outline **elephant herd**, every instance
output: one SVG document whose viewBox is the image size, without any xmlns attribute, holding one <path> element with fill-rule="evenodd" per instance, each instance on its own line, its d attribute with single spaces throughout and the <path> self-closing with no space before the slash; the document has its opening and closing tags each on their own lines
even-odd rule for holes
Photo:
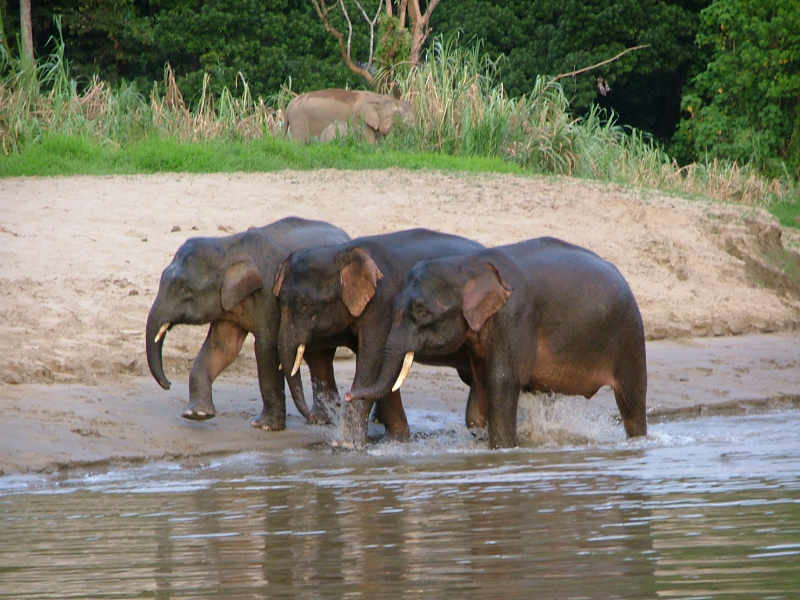
<svg viewBox="0 0 800 600">
<path fill-rule="evenodd" d="M 409 428 L 399 391 L 414 362 L 453 367 L 469 389 L 465 412 L 467 427 L 487 427 L 490 448 L 515 446 L 517 403 L 521 390 L 543 390 L 591 397 L 601 386 L 612 386 L 627 436 L 646 435 L 646 354 L 641 316 L 629 286 L 615 266 L 586 249 L 547 236 L 489 249 L 467 238 L 420 228 L 352 239 L 342 229 L 324 222 L 292 217 L 226 237 L 200 237 L 186 240 L 164 271 L 146 325 L 146 356 L 153 378 L 166 389 L 170 384 L 163 371 L 162 350 L 167 331 L 177 324 L 211 325 L 191 371 L 186 419 L 204 420 L 215 416 L 211 382 L 236 358 L 248 333 L 254 334 L 257 374 L 264 408 L 251 424 L 266 430 L 284 430 L 286 415 L 284 378 L 299 412 L 311 423 L 323 424 L 339 418 L 338 445 L 364 447 L 372 405 L 391 439 L 408 440 Z M 356 353 L 355 377 L 343 403 L 339 397 L 332 362 L 338 346 L 347 346 Z M 303 359 L 309 367 L 314 402 L 308 408 L 298 370 Z"/>
</svg>

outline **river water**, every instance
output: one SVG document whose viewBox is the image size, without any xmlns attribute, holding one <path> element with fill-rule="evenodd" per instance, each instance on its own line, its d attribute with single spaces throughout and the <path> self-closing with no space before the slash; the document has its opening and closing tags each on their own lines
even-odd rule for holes
<svg viewBox="0 0 800 600">
<path fill-rule="evenodd" d="M 492 452 L 457 426 L 434 431 L 408 444 L 376 443 L 363 453 L 336 451 L 325 445 L 270 454 L 243 454 L 221 458 L 67 472 L 56 476 L 0 476 L 0 598 L 373 598 L 381 596 L 396 598 L 800 598 L 800 410 L 758 415 L 704 418 L 651 425 L 647 441 L 597 441 L 568 446 L 549 444 Z"/>
</svg>

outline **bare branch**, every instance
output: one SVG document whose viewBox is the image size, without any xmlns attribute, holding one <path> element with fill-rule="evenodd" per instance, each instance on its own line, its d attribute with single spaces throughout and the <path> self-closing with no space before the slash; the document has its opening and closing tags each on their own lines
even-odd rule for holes
<svg viewBox="0 0 800 600">
<path fill-rule="evenodd" d="M 347 49 L 347 53 L 348 57 L 351 57 L 351 45 L 353 29 L 351 21 L 345 5 L 343 0 L 339 0 L 340 7 L 347 23 L 348 27 L 347 44 L 346 42 Z"/>
<path fill-rule="evenodd" d="M 351 71 L 363 77 L 370 85 L 374 85 L 374 77 L 366 70 L 355 64 L 352 60 L 345 41 L 344 35 L 334 27 L 331 24 L 328 19 L 328 15 L 331 9 L 337 5 L 338 0 L 336 0 L 329 6 L 325 4 L 324 0 L 311 0 L 316 11 L 325 28 L 337 41 L 340 49 L 340 53 L 345 64 Z"/>
<path fill-rule="evenodd" d="M 398 10 L 399 28 L 405 28 L 406 24 L 407 14 L 407 8 L 408 0 L 401 0 L 400 5 Z"/>
<path fill-rule="evenodd" d="M 594 65 L 586 67 L 567 73 L 560 74 L 554 77 L 552 81 L 557 81 L 563 78 L 574 76 L 587 72 L 615 61 L 624 55 L 630 52 L 650 47 L 650 44 L 644 44 L 628 48 L 619 53 L 613 57 L 600 62 Z"/>
<path fill-rule="evenodd" d="M 33 63 L 34 57 L 33 40 L 31 14 L 31 0 L 20 0 L 20 18 L 23 53 L 27 60 Z"/>
<path fill-rule="evenodd" d="M 378 7 L 374 18 L 370 19 L 366 12 L 359 1 L 360 0 L 353 0 L 361 12 L 364 19 L 369 25 L 370 32 L 369 55 L 367 64 L 369 68 L 372 66 L 374 55 L 374 49 L 375 27 L 381 12 L 382 6 L 382 2 L 378 2 Z"/>
<path fill-rule="evenodd" d="M 433 11 L 441 0 L 431 0 L 429 1 L 424 14 L 421 13 L 419 0 L 411 0 L 407 10 L 409 18 L 409 24 L 411 29 L 412 43 L 409 60 L 412 65 L 418 64 L 420 51 L 430 32 L 429 25 L 430 18 Z M 409 0 L 403 0 L 403 4 L 407 4 Z"/>
</svg>

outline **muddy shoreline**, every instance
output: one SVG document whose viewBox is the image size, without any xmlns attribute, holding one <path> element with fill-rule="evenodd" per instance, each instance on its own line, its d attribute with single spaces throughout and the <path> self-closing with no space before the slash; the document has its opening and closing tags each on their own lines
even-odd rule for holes
<svg viewBox="0 0 800 600">
<path fill-rule="evenodd" d="M 188 397 L 187 380 L 174 378 L 172 389 L 163 392 L 151 378 L 127 377 L 94 385 L 71 384 L 24 384 L 6 387 L 0 402 L 4 416 L 0 426 L 0 474 L 56 471 L 72 468 L 106 468 L 110 465 L 151 460 L 177 460 L 251 451 L 275 453 L 324 445 L 337 433 L 334 426 L 308 426 L 288 400 L 287 430 L 280 432 L 265 432 L 251 427 L 247 421 L 261 409 L 254 375 L 224 375 L 215 383 L 215 400 L 219 413 L 215 419 L 203 422 L 186 421 L 179 416 Z M 650 423 L 701 416 L 743 414 L 800 408 L 800 336 L 794 333 L 648 342 L 649 378 L 648 410 Z M 588 421 L 603 421 L 619 441 L 625 436 L 619 424 L 611 390 L 604 389 L 591 399 L 524 394 L 520 402 L 520 439 L 526 446 L 595 443 L 585 432 Z M 404 388 L 404 405 L 411 416 L 412 435 L 418 410 L 450 422 L 463 414 L 467 389 L 451 369 L 416 365 Z M 354 361 L 347 359 L 335 362 L 340 391 L 344 393 L 353 374 Z M 308 385 L 308 373 L 303 367 L 304 382 Z M 36 409 L 31 408 L 30 400 L 36 400 Z M 373 431 L 380 436 L 380 426 Z"/>
<path fill-rule="evenodd" d="M 331 429 L 305 426 L 291 405 L 286 432 L 266 433 L 247 425 L 259 406 L 251 338 L 239 358 L 213 386 L 219 417 L 206 423 L 192 423 L 178 417 L 185 403 L 188 371 L 205 335 L 205 327 L 176 327 L 164 349 L 164 365 L 175 386 L 165 393 L 148 376 L 144 353 L 144 323 L 161 271 L 186 237 L 225 235 L 290 215 L 329 220 L 354 237 L 422 226 L 468 236 L 490 246 L 550 234 L 589 248 L 615 263 L 629 282 L 641 308 L 648 341 L 649 384 L 648 403 L 653 420 L 703 413 L 797 407 L 800 379 L 800 232 L 780 227 L 772 216 L 760 209 L 678 198 L 616 185 L 560 178 L 449 174 L 391 169 L 359 172 L 331 171 L 201 175 L 167 174 L 148 176 L 13 178 L 0 180 L 0 425 L 0 472 L 49 471 L 81 465 L 250 451 L 280 452 L 326 441 Z M 415 368 L 403 391 L 408 410 L 463 412 L 466 390 L 452 372 Z M 610 418 L 614 411 L 611 394 L 603 390 L 596 398 L 548 400 L 546 414 L 578 413 L 585 419 Z M 581 440 L 582 432 L 557 433 L 564 421 L 554 418 L 546 431 L 538 427 L 537 400 L 530 399 L 520 422 L 529 444 Z M 336 361 L 340 391 L 346 391 L 352 375 L 352 360 Z"/>
</svg>

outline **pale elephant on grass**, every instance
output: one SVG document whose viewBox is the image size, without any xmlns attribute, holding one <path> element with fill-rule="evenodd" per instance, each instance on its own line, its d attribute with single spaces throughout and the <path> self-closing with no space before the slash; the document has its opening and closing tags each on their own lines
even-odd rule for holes
<svg viewBox="0 0 800 600">
<path fill-rule="evenodd" d="M 414 123 L 414 112 L 411 104 L 393 97 L 366 91 L 335 89 L 325 89 L 302 94 L 292 100 L 285 111 L 284 131 L 294 139 L 302 141 L 318 138 L 328 141 L 347 131 L 348 123 L 362 128 L 364 137 L 370 143 L 374 143 L 389 133 L 397 118 L 409 125 Z"/>
</svg>

